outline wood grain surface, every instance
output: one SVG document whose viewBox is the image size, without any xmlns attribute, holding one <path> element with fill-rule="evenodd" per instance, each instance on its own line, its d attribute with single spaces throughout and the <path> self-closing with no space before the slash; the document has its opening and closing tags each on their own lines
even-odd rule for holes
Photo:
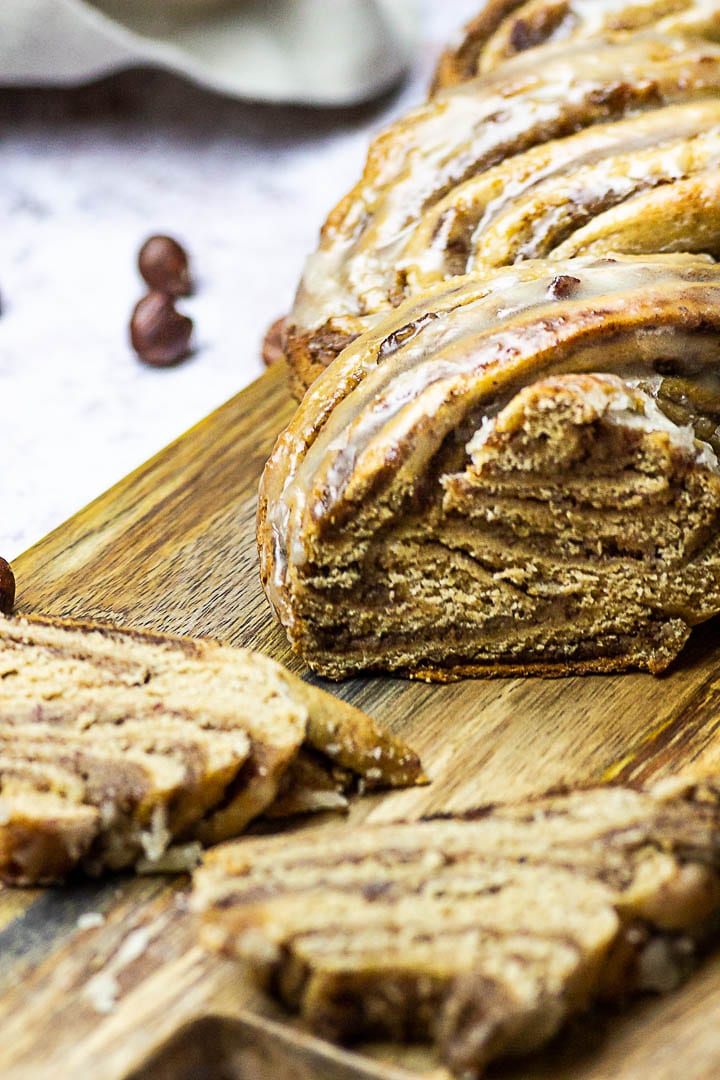
<svg viewBox="0 0 720 1080">
<path fill-rule="evenodd" d="M 279 1080 L 283 1077 L 319 1080 L 394 1080 L 445 1075 L 424 1049 L 393 1054 L 387 1047 L 367 1047 L 362 1054 L 335 1049 L 309 1036 L 254 990 L 240 966 L 209 957 L 198 946 L 186 905 L 187 879 L 116 877 L 66 888 L 0 891 L 0 1076 L 5 1080 L 152 1080 Z M 254 539 L 255 496 L 258 478 L 276 435 L 293 412 L 281 368 L 277 367 L 15 561 L 19 611 L 94 617 L 139 627 L 208 636 L 256 648 L 303 671 L 274 622 L 259 586 Z M 420 752 L 433 782 L 429 787 L 358 800 L 349 821 L 390 819 L 515 797 L 565 782 L 642 779 L 718 764 L 720 626 L 716 622 L 697 630 L 682 660 L 663 679 L 641 674 L 563 679 L 473 680 L 440 687 L 379 676 L 332 685 L 305 674 L 394 728 Z M 694 1080 L 720 1076 L 720 961 L 710 959 L 684 988 L 664 999 L 646 999 L 623 1014 L 598 1014 L 577 1024 L 545 1054 L 487 1074 L 517 1080 Z M 321 844 L 323 822 L 310 822 L 318 837 Z"/>
</svg>

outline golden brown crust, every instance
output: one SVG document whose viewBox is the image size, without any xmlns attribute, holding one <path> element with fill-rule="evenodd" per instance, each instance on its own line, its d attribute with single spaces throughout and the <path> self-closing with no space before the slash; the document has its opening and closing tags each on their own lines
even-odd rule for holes
<svg viewBox="0 0 720 1080">
<path fill-rule="evenodd" d="M 300 401 L 310 385 L 325 371 L 328 366 L 345 347 L 352 343 L 362 330 L 361 325 L 355 330 L 346 325 L 341 328 L 336 327 L 333 320 L 329 320 L 324 326 L 315 331 L 310 332 L 303 330 L 287 320 L 285 339 L 285 358 L 289 366 L 290 389 L 294 396 Z"/>
<path fill-rule="evenodd" d="M 278 362 L 286 360 L 286 350 L 285 341 L 287 317 L 282 315 L 268 327 L 262 343 L 262 361 L 268 367 Z"/>
<path fill-rule="evenodd" d="M 484 45 L 505 20 L 523 6 L 526 0 L 486 0 L 477 16 L 470 21 L 459 34 L 459 43 L 454 44 L 443 51 L 434 74 L 430 93 L 434 94 L 445 88 L 476 77 L 479 73 L 479 59 Z"/>
<path fill-rule="evenodd" d="M 449 683 L 469 678 L 496 678 L 521 677 L 562 678 L 576 675 L 597 674 L 609 674 L 627 671 L 635 667 L 640 670 L 646 670 L 654 675 L 659 675 L 668 669 L 675 657 L 664 657 L 658 661 L 655 657 L 639 657 L 635 665 L 627 656 L 617 657 L 597 657 L 568 662 L 517 664 L 513 663 L 462 665 L 450 668 L 432 667 L 410 670 L 400 673 L 411 679 L 428 682 Z M 691 633 L 688 627 L 686 638 Z"/>
<path fill-rule="evenodd" d="M 304 682 L 296 687 L 297 696 L 308 706 L 307 744 L 339 765 L 350 770 L 362 778 L 367 787 L 400 787 L 427 782 L 419 757 L 403 741 L 359 710 L 344 702 L 342 711 L 338 709 L 336 698 Z"/>
<path fill-rule="evenodd" d="M 208 637 L 190 637 L 145 629 L 123 626 L 87 619 L 80 619 L 36 613 L 24 613 L 16 613 L 15 623 L 19 625 L 26 624 L 30 629 L 34 626 L 84 634 L 95 634 L 113 644 L 127 640 L 150 646 L 169 645 L 191 657 L 200 657 L 205 645 L 216 646 L 219 642 Z"/>
</svg>

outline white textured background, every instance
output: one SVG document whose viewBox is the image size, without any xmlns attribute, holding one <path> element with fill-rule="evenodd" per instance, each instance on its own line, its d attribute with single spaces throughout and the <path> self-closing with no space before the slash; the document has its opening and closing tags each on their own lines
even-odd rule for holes
<svg viewBox="0 0 720 1080">
<path fill-rule="evenodd" d="M 10 560 L 260 374 L 259 347 L 266 325 L 289 307 L 306 253 L 314 247 L 318 228 L 332 205 L 357 180 L 371 134 L 423 97 L 435 59 L 445 41 L 478 7 L 477 0 L 420 0 L 423 46 L 407 85 L 372 108 L 326 112 L 250 105 L 214 96 L 161 72 L 129 72 L 81 90 L 0 90 L 0 448 L 0 554 Z M 198 293 L 182 306 L 196 321 L 197 355 L 177 368 L 157 370 L 141 366 L 127 345 L 127 318 L 143 288 L 134 263 L 140 243 L 153 232 L 168 232 L 183 240 L 191 254 Z"/>
</svg>

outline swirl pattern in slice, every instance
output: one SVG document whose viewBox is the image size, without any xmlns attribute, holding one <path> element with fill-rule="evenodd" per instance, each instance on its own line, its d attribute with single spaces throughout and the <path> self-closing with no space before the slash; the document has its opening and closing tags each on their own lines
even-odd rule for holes
<svg viewBox="0 0 720 1080">
<path fill-rule="evenodd" d="M 471 674 L 527 672 L 546 674 L 641 667 L 658 673 L 677 655 L 693 626 L 720 611 L 720 473 L 715 449 L 720 449 L 720 269 L 707 259 L 661 256 L 531 262 L 456 279 L 406 304 L 346 349 L 309 391 L 288 430 L 280 437 L 262 480 L 258 538 L 264 587 L 294 646 L 317 671 L 334 678 L 371 667 L 399 670 L 422 677 L 443 679 Z"/>
<path fill-rule="evenodd" d="M 210 854 L 195 875 L 193 905 L 201 914 L 206 945 L 249 962 L 258 978 L 321 1035 L 342 1042 L 376 1037 L 432 1042 L 455 1074 L 476 1078 L 490 1059 L 532 1051 L 555 1035 L 567 1019 L 599 998 L 623 998 L 636 991 L 673 989 L 686 973 L 694 952 L 720 911 L 718 777 L 699 782 L 668 783 L 647 789 L 597 788 L 424 821 L 337 828 L 323 834 L 323 843 L 298 837 L 240 841 Z"/>
<path fill-rule="evenodd" d="M 322 800 L 308 798 L 307 792 L 321 786 L 316 774 L 334 762 L 371 785 L 412 783 L 420 778 L 419 761 L 402 743 L 352 707 L 306 685 L 266 657 L 211 642 L 38 617 L 14 619 L 0 618 L 0 881 L 27 884 L 62 879 L 76 867 L 92 873 L 132 866 L 142 859 L 155 863 L 175 840 L 211 843 L 236 835 L 281 794 L 287 811 L 320 807 Z M 320 756 L 310 779 L 297 761 L 304 744 Z M 288 808 L 287 780 L 292 775 L 293 802 Z M 335 808 L 343 803 L 336 791 Z"/>
</svg>

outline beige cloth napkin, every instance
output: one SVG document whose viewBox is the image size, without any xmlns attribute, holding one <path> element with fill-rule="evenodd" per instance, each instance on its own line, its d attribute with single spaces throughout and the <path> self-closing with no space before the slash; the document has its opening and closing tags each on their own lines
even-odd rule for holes
<svg viewBox="0 0 720 1080">
<path fill-rule="evenodd" d="M 163 66 L 187 76 L 201 84 L 232 95 L 261 100 L 319 105 L 345 105 L 368 99 L 393 85 L 405 70 L 416 42 L 417 15 L 414 0 L 0 0 L 0 84 L 74 84 L 123 68 L 140 65 Z"/>
</svg>

